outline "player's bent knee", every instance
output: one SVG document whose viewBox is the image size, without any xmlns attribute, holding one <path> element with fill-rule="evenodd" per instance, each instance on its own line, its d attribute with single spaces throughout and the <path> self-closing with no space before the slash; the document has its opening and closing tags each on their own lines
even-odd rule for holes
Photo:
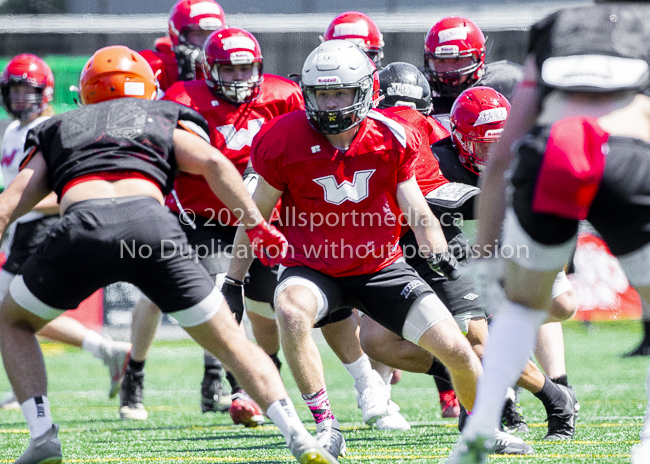
<svg viewBox="0 0 650 464">
<path fill-rule="evenodd" d="M 168 313 L 169 316 L 174 318 L 182 328 L 195 327 L 207 322 L 218 312 L 224 301 L 224 297 L 216 286 L 209 295 L 200 302 L 195 305 L 185 309 Z"/>
</svg>

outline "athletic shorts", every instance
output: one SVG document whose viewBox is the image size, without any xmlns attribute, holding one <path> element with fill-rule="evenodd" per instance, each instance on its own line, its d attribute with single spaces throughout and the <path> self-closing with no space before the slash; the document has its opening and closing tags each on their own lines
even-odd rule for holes
<svg viewBox="0 0 650 464">
<path fill-rule="evenodd" d="M 181 224 L 183 230 L 187 236 L 188 241 L 194 252 L 195 256 L 216 282 L 217 275 L 227 273 L 232 253 L 232 247 L 237 230 L 236 226 L 225 226 L 201 216 L 196 216 L 194 222 L 196 229 L 186 224 Z M 271 268 L 265 266 L 255 258 L 246 277 L 244 290 L 246 297 L 255 301 L 272 304 L 275 288 L 277 284 L 277 267 Z"/>
<path fill-rule="evenodd" d="M 118 281 L 126 281 L 136 286 L 165 313 L 170 313 L 183 326 L 197 325 L 207 320 L 218 310 L 223 298 L 205 269 L 192 258 L 189 252 L 189 245 L 176 217 L 152 198 L 144 196 L 81 201 L 70 206 L 63 217 L 51 230 L 44 242 L 22 267 L 23 276 L 16 277 L 11 285 L 12 296 L 19 304 L 45 319 L 56 317 L 57 312 L 75 308 L 96 290 Z"/>
<path fill-rule="evenodd" d="M 511 194 L 506 212 L 502 255 L 524 268 L 536 271 L 548 271 L 562 268 L 573 252 L 577 239 L 579 219 L 587 219 L 607 243 L 612 253 L 617 256 L 632 285 L 641 286 L 650 285 L 650 175 L 650 144 L 636 139 L 613 136 L 609 137 L 602 150 L 605 154 L 595 158 L 594 165 L 602 164 L 601 172 L 593 179 L 572 178 L 554 187 L 557 191 L 553 192 L 553 184 L 544 192 L 540 182 L 543 172 L 543 161 L 548 154 L 547 144 L 550 136 L 551 128 L 536 127 L 517 145 L 516 156 L 510 171 Z M 551 213 L 541 212 L 539 204 L 551 205 L 560 210 L 563 198 L 567 206 L 566 212 Z M 540 203 L 540 193 L 549 197 L 550 201 Z M 581 208 L 587 212 L 581 216 L 575 212 Z M 584 196 L 585 192 L 593 192 L 592 196 Z M 574 190 L 565 186 L 571 184 Z"/>
<path fill-rule="evenodd" d="M 15 275 L 20 274 L 21 268 L 31 255 L 33 255 L 37 249 L 46 238 L 50 229 L 62 218 L 58 214 L 54 215 L 48 215 L 31 221 L 16 223 L 15 231 L 13 237 L 7 260 L 2 269 Z"/>
<path fill-rule="evenodd" d="M 472 277 L 466 271 L 469 266 L 467 253 L 456 253 L 461 277 L 453 282 L 435 272 L 430 268 L 425 258 L 418 254 L 409 253 L 406 257 L 406 263 L 413 267 L 416 271 L 431 287 L 436 294 L 457 320 L 476 319 L 485 318 L 486 316 L 481 297 L 477 293 Z M 400 240 L 401 247 L 408 249 L 417 249 L 417 244 L 414 233 L 410 229 Z M 462 238 L 450 240 L 449 245 L 451 250 L 466 250 L 465 245 L 466 241 L 461 233 Z"/>
<path fill-rule="evenodd" d="M 406 317 L 413 304 L 422 296 L 433 293 L 432 289 L 415 271 L 412 267 L 402 262 L 397 262 L 373 274 L 335 278 L 306 267 L 299 266 L 286 268 L 281 268 L 275 296 L 295 282 L 310 288 L 319 302 L 319 306 L 315 321 L 316 323 L 339 311 L 357 308 L 391 331 L 401 336 Z"/>
</svg>

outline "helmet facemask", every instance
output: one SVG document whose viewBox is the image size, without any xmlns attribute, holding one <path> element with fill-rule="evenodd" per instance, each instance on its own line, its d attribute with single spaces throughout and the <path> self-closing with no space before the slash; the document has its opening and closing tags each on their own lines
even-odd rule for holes
<svg viewBox="0 0 650 464">
<path fill-rule="evenodd" d="M 485 136 L 480 136 L 464 135 L 456 126 L 452 124 L 451 131 L 453 140 L 458 153 L 459 159 L 466 168 L 479 176 L 481 176 L 487 162 L 490 145 L 498 141 L 502 133 L 503 129 L 488 130 Z"/>
<path fill-rule="evenodd" d="M 482 76 L 484 71 L 483 66 L 483 61 L 480 57 L 481 50 L 468 50 L 452 55 L 425 53 L 424 57 L 425 61 L 425 73 L 427 74 L 432 90 L 443 96 L 456 97 L 465 90 L 477 84 Z M 445 59 L 464 58 L 469 56 L 473 63 L 458 69 L 450 71 L 436 71 L 433 59 Z M 464 80 L 463 76 L 468 76 Z"/>
<path fill-rule="evenodd" d="M 347 131 L 360 124 L 362 120 L 366 117 L 372 105 L 373 87 L 373 81 L 371 76 L 367 76 L 359 82 L 348 84 L 344 84 L 313 86 L 303 86 L 303 93 L 308 119 L 313 128 L 324 134 L 333 135 Z M 333 110 L 321 110 L 318 106 L 316 95 L 319 90 L 326 90 L 339 89 L 346 88 L 356 89 L 353 104 L 345 107 Z"/>
<path fill-rule="evenodd" d="M 259 90 L 263 80 L 263 76 L 262 63 L 258 61 L 250 63 L 240 63 L 250 65 L 252 68 L 251 76 L 247 80 L 235 81 L 226 81 L 222 79 L 219 68 L 225 65 L 235 66 L 236 64 L 231 62 L 225 63 L 221 63 L 214 61 L 209 71 L 209 83 L 211 87 L 218 95 L 231 102 L 236 104 L 249 102 L 255 100 L 259 95 Z"/>
<path fill-rule="evenodd" d="M 33 115 L 41 113 L 47 105 L 43 100 L 43 88 L 31 84 L 25 80 L 21 79 L 12 79 L 10 82 L 2 87 L 2 96 L 5 110 L 15 118 L 23 123 L 27 122 Z M 23 93 L 13 92 L 10 90 L 18 86 L 22 86 L 35 89 L 36 93 Z M 18 105 L 18 109 L 13 107 Z"/>
</svg>

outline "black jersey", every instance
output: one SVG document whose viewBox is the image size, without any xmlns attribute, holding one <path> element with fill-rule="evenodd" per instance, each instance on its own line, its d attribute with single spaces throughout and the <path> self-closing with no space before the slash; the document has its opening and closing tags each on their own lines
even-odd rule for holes
<svg viewBox="0 0 650 464">
<path fill-rule="evenodd" d="M 88 174 L 116 171 L 135 171 L 146 175 L 156 181 L 165 195 L 172 190 L 176 163 L 173 154 L 173 130 L 178 127 L 188 129 L 207 138 L 208 127 L 204 119 L 194 110 L 173 102 L 144 100 L 135 98 L 120 98 L 83 107 L 51 118 L 28 132 L 24 151 L 29 154 L 22 164 L 36 151 L 42 151 L 48 170 L 48 184 L 60 199 L 64 186 L 73 179 Z"/>
<path fill-rule="evenodd" d="M 452 137 L 447 137 L 431 145 L 431 150 L 439 163 L 440 169 L 444 177 L 451 182 L 460 183 L 475 186 L 478 184 L 479 176 L 468 169 L 464 167 L 458 156 Z M 474 220 L 474 199 L 477 197 L 472 197 L 465 202 L 456 212 L 462 214 L 464 220 Z"/>
<path fill-rule="evenodd" d="M 610 92 L 625 89 L 638 90 L 648 94 L 648 66 L 650 59 L 650 5 L 646 3 L 607 3 L 601 4 L 561 9 L 538 22 L 532 27 L 528 52 L 534 54 L 542 83 L 542 96 L 553 88 L 563 88 L 569 91 L 593 91 Z M 593 57 L 628 59 L 629 66 L 622 61 L 605 61 Z M 636 68 L 640 79 L 624 79 L 632 74 Z M 636 64 L 630 61 L 637 60 Z"/>
<path fill-rule="evenodd" d="M 485 65 L 485 71 L 483 75 L 476 85 L 479 86 L 486 86 L 492 88 L 509 99 L 511 97 L 518 82 L 523 79 L 523 67 L 515 63 L 505 60 L 490 63 Z M 449 113 L 453 104 L 457 97 L 445 96 L 440 96 L 432 91 L 432 101 L 433 107 L 432 114 L 442 114 Z"/>
</svg>

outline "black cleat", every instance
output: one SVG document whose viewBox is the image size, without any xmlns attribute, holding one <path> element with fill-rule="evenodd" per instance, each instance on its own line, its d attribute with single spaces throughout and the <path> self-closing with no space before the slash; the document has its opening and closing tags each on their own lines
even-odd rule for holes
<svg viewBox="0 0 650 464">
<path fill-rule="evenodd" d="M 522 433 L 529 433 L 529 428 L 523 416 L 521 407 L 518 401 L 519 388 L 514 388 L 514 400 L 510 397 L 507 398 L 502 413 L 500 429 L 505 432 L 512 434 L 517 432 Z"/>
<path fill-rule="evenodd" d="M 622 355 L 625 359 L 627 357 L 650 356 L 650 341 L 643 340 L 638 347 L 631 351 Z"/>
<path fill-rule="evenodd" d="M 542 439 L 556 441 L 565 440 L 569 440 L 573 438 L 575 433 L 575 423 L 576 411 L 575 409 L 576 399 L 571 389 L 558 383 L 557 386 L 563 393 L 563 397 L 561 403 L 553 406 L 554 411 L 548 414 L 548 434 Z"/>
<path fill-rule="evenodd" d="M 206 372 L 204 375 L 201 385 L 201 397 L 200 408 L 203 413 L 210 412 L 225 412 L 229 410 L 231 403 L 230 395 L 224 391 L 222 383 L 222 373 L 214 374 Z"/>
<path fill-rule="evenodd" d="M 133 371 L 127 368 L 121 387 L 120 394 L 120 416 L 122 420 L 136 420 L 143 421 L 148 419 L 148 413 L 142 403 L 143 399 L 144 371 Z"/>
</svg>

